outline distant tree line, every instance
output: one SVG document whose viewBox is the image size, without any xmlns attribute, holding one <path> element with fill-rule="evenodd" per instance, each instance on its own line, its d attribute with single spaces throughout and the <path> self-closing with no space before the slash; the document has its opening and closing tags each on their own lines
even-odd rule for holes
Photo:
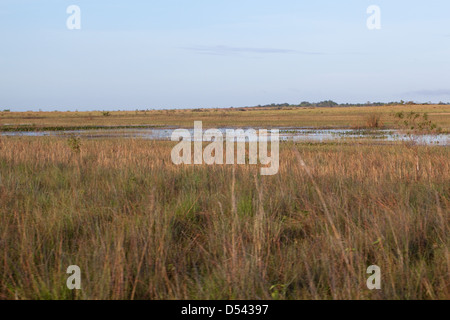
<svg viewBox="0 0 450 320">
<path fill-rule="evenodd" d="M 424 103 L 420 103 L 412 101 L 405 101 L 401 100 L 400 102 L 377 102 L 355 103 L 337 103 L 331 100 L 325 100 L 327 101 L 316 102 L 312 102 L 304 101 L 298 104 L 281 103 L 279 104 L 271 103 L 273 104 L 253 106 L 260 108 L 276 108 L 280 109 L 282 108 L 297 107 L 295 108 L 301 107 L 305 108 L 336 107 L 370 107 L 383 106 L 406 105 L 433 105 L 433 103 L 429 102 Z M 438 105 L 450 105 L 450 103 L 439 102 Z"/>
</svg>

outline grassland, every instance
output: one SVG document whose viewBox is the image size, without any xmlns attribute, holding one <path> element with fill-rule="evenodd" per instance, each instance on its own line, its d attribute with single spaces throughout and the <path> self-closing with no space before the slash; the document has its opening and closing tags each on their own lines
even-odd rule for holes
<svg viewBox="0 0 450 320">
<path fill-rule="evenodd" d="M 266 109 L 256 108 L 176 110 L 145 111 L 89 112 L 28 112 L 24 113 L 8 112 L 0 112 L 0 130 L 7 130 L 18 126 L 36 129 L 47 127 L 47 129 L 69 127 L 82 129 L 103 126 L 165 126 L 192 127 L 194 121 L 203 121 L 203 127 L 324 127 L 365 127 L 369 118 L 375 114 L 379 116 L 384 127 L 389 128 L 395 128 L 395 120 L 391 114 L 398 112 L 405 112 L 428 113 L 430 120 L 446 131 L 450 130 L 450 105 L 399 105 L 398 106 L 368 107 L 303 108 Z"/>
<path fill-rule="evenodd" d="M 352 145 L 348 144 L 281 144 L 279 175 L 261 177 L 257 166 L 174 166 L 170 160 L 171 143 L 131 139 L 82 140 L 79 153 L 63 138 L 0 137 L 0 299 L 378 299 L 450 299 L 449 213 L 450 209 L 450 148 L 442 147 Z M 356 125 L 363 122 L 365 110 L 314 110 L 290 110 L 275 117 L 271 111 L 215 111 L 206 114 L 185 112 L 112 115 L 108 117 L 92 116 L 92 125 L 136 124 L 192 125 L 192 119 L 203 120 L 211 125 Z M 60 117 L 45 116 L 31 119 L 15 114 L 2 115 L 1 121 L 16 124 L 27 121 L 44 126 L 86 124 L 85 114 L 68 113 Z M 71 292 L 66 287 L 66 268 L 74 263 L 82 269 L 82 290 Z M 366 268 L 373 264 L 380 266 L 382 273 L 382 290 L 368 291 Z M 448 127 L 449 106 L 442 106 L 429 115 L 444 127 Z M 385 115 L 392 109 L 381 109 Z M 301 158 L 307 167 L 300 165 Z"/>
</svg>

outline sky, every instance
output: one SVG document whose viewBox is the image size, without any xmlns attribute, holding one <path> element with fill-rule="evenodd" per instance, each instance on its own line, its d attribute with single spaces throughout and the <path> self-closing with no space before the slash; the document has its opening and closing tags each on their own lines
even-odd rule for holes
<svg viewBox="0 0 450 320">
<path fill-rule="evenodd" d="M 407 101 L 430 102 L 450 102 L 450 0 L 414 0 L 319 0 L 313 1 L 291 0 L 69 0 L 0 0 L 0 110 L 22 111 L 33 110 L 118 110 L 255 106 L 273 103 L 298 103 L 305 101 L 333 100 L 340 103 Z M 381 11 L 381 29 L 369 30 L 367 7 L 377 4 Z M 81 29 L 69 30 L 66 23 L 70 15 L 66 8 L 76 4 L 80 9 Z"/>
</svg>

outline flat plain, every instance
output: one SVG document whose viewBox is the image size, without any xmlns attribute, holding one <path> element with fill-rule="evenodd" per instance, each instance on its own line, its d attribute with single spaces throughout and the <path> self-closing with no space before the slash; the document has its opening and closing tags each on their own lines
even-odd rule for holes
<svg viewBox="0 0 450 320">
<path fill-rule="evenodd" d="M 153 110 L 76 112 L 0 112 L 0 128 L 7 126 L 31 126 L 36 128 L 45 127 L 63 127 L 128 126 L 165 126 L 192 127 L 194 121 L 202 121 L 204 127 L 261 127 L 265 128 L 274 127 L 313 127 L 317 128 L 328 127 L 365 127 L 367 118 L 371 115 L 376 115 L 380 117 L 386 127 L 395 127 L 395 119 L 392 115 L 399 112 L 407 113 L 412 112 L 421 114 L 427 113 L 431 121 L 444 129 L 450 129 L 450 105 L 394 105 L 392 106 L 368 107 L 346 107 L 312 108 L 293 107 L 283 108 L 247 108 L 168 110 Z"/>
</svg>

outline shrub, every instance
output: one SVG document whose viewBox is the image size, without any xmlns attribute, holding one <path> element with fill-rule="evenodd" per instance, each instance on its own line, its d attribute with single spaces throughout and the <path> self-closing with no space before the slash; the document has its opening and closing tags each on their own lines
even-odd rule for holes
<svg viewBox="0 0 450 320">
<path fill-rule="evenodd" d="M 75 137 L 73 136 L 69 138 L 67 142 L 68 142 L 69 147 L 75 152 L 80 152 L 81 145 L 80 141 L 82 140 L 78 137 Z"/>
<path fill-rule="evenodd" d="M 381 117 L 379 114 L 371 114 L 367 117 L 366 122 L 367 126 L 371 128 L 378 128 L 382 126 Z"/>
</svg>

